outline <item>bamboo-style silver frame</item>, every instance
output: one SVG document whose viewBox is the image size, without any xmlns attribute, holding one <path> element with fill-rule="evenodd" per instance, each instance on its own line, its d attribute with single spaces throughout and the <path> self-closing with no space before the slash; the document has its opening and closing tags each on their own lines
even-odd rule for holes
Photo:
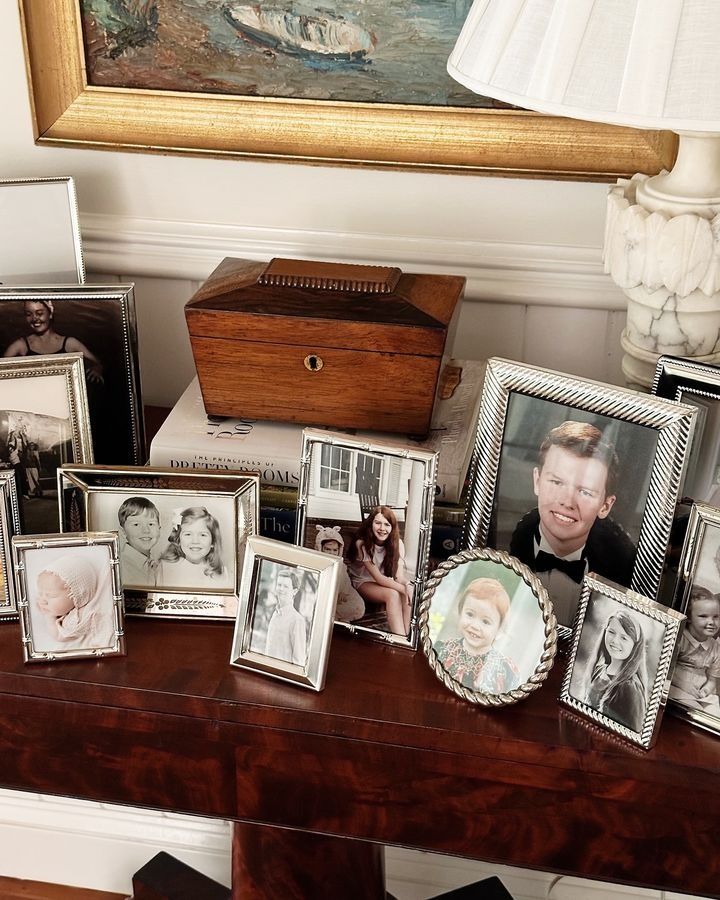
<svg viewBox="0 0 720 900">
<path fill-rule="evenodd" d="M 486 544 L 492 520 L 509 398 L 514 392 L 646 427 L 657 432 L 657 444 L 630 588 L 653 599 L 657 596 L 675 509 L 696 412 L 693 407 L 620 387 L 613 386 L 499 358 L 488 361 L 471 469 L 466 516 L 462 541 L 464 548 Z M 569 629 L 560 626 L 561 637 L 569 636 Z"/>
<path fill-rule="evenodd" d="M 417 649 L 419 638 L 417 619 L 418 604 L 425 587 L 430 546 L 437 472 L 437 452 L 383 442 L 355 438 L 351 436 L 308 428 L 303 431 L 303 438 L 298 492 L 295 541 L 302 547 L 306 524 L 312 461 L 315 448 L 328 445 L 352 451 L 386 456 L 416 462 L 423 466 L 420 506 L 420 516 L 416 572 L 409 574 L 414 585 L 410 629 L 407 637 L 367 626 L 337 621 L 336 623 L 352 632 L 410 649 Z"/>
<path fill-rule="evenodd" d="M 0 469 L 0 577 L 2 581 L 0 588 L 0 622 L 18 618 L 17 600 L 13 572 L 11 550 L 11 538 L 20 532 L 20 522 L 17 486 L 13 469 Z"/>
<path fill-rule="evenodd" d="M 686 395 L 715 400 L 720 404 L 720 367 L 688 359 L 664 355 L 658 358 L 651 390 L 653 395 L 681 402 Z M 702 434 L 696 433 L 691 451 L 695 450 L 694 443 L 699 440 L 701 452 L 704 441 Z M 702 498 L 691 498 L 698 501 Z"/>
<path fill-rule="evenodd" d="M 5 314 L 3 304 L 14 303 L 51 301 L 57 309 L 67 302 L 80 302 L 98 312 L 109 306 L 118 306 L 121 331 L 117 341 L 122 345 L 123 366 L 122 379 L 125 403 L 123 408 L 116 407 L 113 411 L 116 423 L 122 419 L 126 434 L 117 434 L 112 460 L 102 459 L 95 448 L 94 458 L 103 463 L 142 465 L 145 461 L 145 436 L 139 365 L 137 326 L 133 284 L 119 284 L 93 285 L 32 287 L 0 287 L 0 353 L 4 347 L 3 337 L 7 326 L 1 323 Z M 83 335 L 73 332 L 73 336 L 83 340 Z"/>
<path fill-rule="evenodd" d="M 55 258 L 49 246 L 42 242 L 43 232 L 43 225 L 48 215 L 48 210 L 44 208 L 26 209 L 30 201 L 29 192 L 18 192 L 18 200 L 23 199 L 23 207 L 28 215 L 36 224 L 33 231 L 33 243 L 29 249 L 29 259 L 37 266 L 34 270 L 16 274 L 5 272 L 0 265 L 0 284 L 84 283 L 85 277 L 75 184 L 73 177 L 52 177 L 5 179 L 0 180 L 0 196 L 5 188 L 6 200 L 10 190 L 25 187 L 45 187 L 44 194 L 63 185 L 67 201 L 67 216 L 64 223 L 53 223 L 63 225 L 68 231 L 73 252 L 72 259 L 68 258 L 64 273 L 74 273 L 74 277 L 60 277 L 55 273 L 48 273 L 46 269 L 48 258 Z M 0 240 L 7 255 L 15 221 L 11 211 L 4 210 L 0 220 Z M 6 227 L 7 235 L 2 233 Z"/>
<path fill-rule="evenodd" d="M 115 467 L 96 465 L 66 465 L 58 469 L 58 495 L 61 531 L 93 530 L 97 524 L 90 513 L 90 498 L 94 495 L 113 495 L 117 497 L 138 494 L 151 499 L 177 497 L 184 506 L 204 505 L 203 500 L 231 504 L 235 533 L 226 545 L 235 562 L 235 577 L 231 586 L 212 589 L 172 586 L 167 588 L 141 589 L 130 587 L 124 589 L 126 614 L 131 615 L 151 615 L 231 621 L 236 617 L 240 587 L 240 569 L 246 541 L 256 531 L 259 520 L 259 475 L 252 473 L 234 474 L 205 471 L 181 472 L 167 467 Z"/>
<path fill-rule="evenodd" d="M 504 706 L 518 702 L 539 688 L 546 679 L 553 665 L 557 647 L 557 622 L 546 590 L 529 568 L 507 553 L 486 548 L 476 548 L 463 551 L 448 558 L 431 574 L 421 601 L 419 615 L 420 636 L 423 650 L 434 673 L 444 686 L 465 700 L 478 705 L 490 707 Z M 495 694 L 473 690 L 461 684 L 448 673 L 440 661 L 430 636 L 430 619 L 434 596 L 443 586 L 443 579 L 451 572 L 462 566 L 472 565 L 478 562 L 488 562 L 513 572 L 529 587 L 538 604 L 543 624 L 543 649 L 532 675 L 515 689 Z"/>
<path fill-rule="evenodd" d="M 573 631 L 572 645 L 561 689 L 560 699 L 565 705 L 630 742 L 646 750 L 651 748 L 658 735 L 662 714 L 667 701 L 670 684 L 670 677 L 678 649 L 678 642 L 684 622 L 685 616 L 629 589 L 622 589 L 603 578 L 587 575 L 584 580 L 582 592 Z M 586 616 L 591 600 L 596 594 L 617 602 L 620 605 L 660 623 L 665 627 L 656 671 L 649 672 L 651 684 L 644 718 L 641 729 L 637 732 L 602 713 L 570 694 L 571 681 Z"/>
<path fill-rule="evenodd" d="M 673 605 L 679 612 L 686 614 L 689 603 L 690 594 L 694 583 L 703 547 L 703 542 L 708 529 L 720 529 L 720 509 L 703 503 L 695 503 L 691 509 L 686 534 L 682 549 Z M 691 709 L 671 697 L 668 704 L 669 710 L 674 714 L 720 736 L 720 718 L 704 711 Z"/>
<path fill-rule="evenodd" d="M 82 354 L 75 353 L 66 354 L 0 359 L 0 409 L 4 408 L 2 396 L 2 382 L 30 378 L 64 378 L 65 393 L 70 421 L 70 437 L 73 462 L 84 464 L 93 463 L 93 452 L 90 428 L 89 412 Z M 55 520 L 47 523 L 47 531 L 51 531 L 56 525 Z M 19 498 L 22 521 L 23 500 Z"/>
<path fill-rule="evenodd" d="M 263 537 L 251 536 L 247 541 L 242 569 L 240 599 L 229 664 L 239 668 L 248 669 L 287 682 L 320 692 L 324 687 L 334 615 L 340 559 L 323 553 Z M 310 570 L 318 576 L 316 603 L 307 648 L 307 660 L 305 665 L 294 664 L 251 650 L 252 624 L 258 598 L 260 565 L 264 561 Z"/>
<path fill-rule="evenodd" d="M 84 532 L 59 535 L 42 535 L 16 536 L 12 538 L 13 566 L 20 617 L 24 658 L 25 662 L 50 662 L 58 660 L 121 656 L 126 654 L 123 620 L 123 597 L 119 574 L 118 537 L 114 532 Z M 32 622 L 29 607 L 29 598 L 26 574 L 26 555 L 34 550 L 63 548 L 77 551 L 92 546 L 107 546 L 109 551 L 109 563 L 111 567 L 111 586 L 115 631 L 112 645 L 70 650 L 40 651 L 34 647 Z"/>
</svg>

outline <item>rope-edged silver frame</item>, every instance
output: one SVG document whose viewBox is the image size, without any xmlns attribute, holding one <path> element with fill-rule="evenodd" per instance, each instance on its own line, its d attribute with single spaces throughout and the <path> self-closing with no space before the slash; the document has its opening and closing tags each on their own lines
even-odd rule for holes
<svg viewBox="0 0 720 900">
<path fill-rule="evenodd" d="M 678 648 L 678 642 L 685 620 L 685 616 L 631 590 L 621 588 L 602 578 L 588 575 L 584 579 L 582 592 L 573 631 L 573 639 L 567 667 L 561 688 L 560 699 L 562 703 L 599 725 L 646 750 L 652 747 L 659 731 L 662 713 L 667 702 L 671 674 Z M 573 673 L 590 604 L 596 596 L 605 597 L 621 606 L 657 622 L 664 627 L 656 669 L 648 673 L 652 683 L 648 693 L 644 718 L 640 729 L 635 731 L 570 694 Z"/>
<path fill-rule="evenodd" d="M 123 596 L 119 572 L 118 547 L 118 536 L 116 532 L 78 532 L 59 535 L 42 535 L 16 536 L 12 538 L 13 573 L 16 584 L 17 599 L 21 628 L 24 659 L 25 663 L 38 662 L 49 662 L 71 659 L 122 656 L 126 655 Z M 110 644 L 64 649 L 60 643 L 56 649 L 42 650 L 37 645 L 30 609 L 30 588 L 27 575 L 28 554 L 42 550 L 63 550 L 79 552 L 90 547 L 107 547 L 110 572 L 109 588 L 111 596 L 112 639 Z"/>
<path fill-rule="evenodd" d="M 361 624 L 344 622 L 336 620 L 336 624 L 354 633 L 413 650 L 417 649 L 419 636 L 417 617 L 418 605 L 426 583 L 434 507 L 438 452 L 398 444 L 371 440 L 309 428 L 303 431 L 303 436 L 298 493 L 295 541 L 300 546 L 305 546 L 304 537 L 308 515 L 313 457 L 316 448 L 328 445 L 352 451 L 376 455 L 401 461 L 406 460 L 420 464 L 422 468 L 422 476 L 417 478 L 415 487 L 419 493 L 417 506 L 418 522 L 416 565 L 410 579 L 414 586 L 409 633 L 405 636 Z"/>
<path fill-rule="evenodd" d="M 0 469 L 0 574 L 1 578 L 0 591 L 0 621 L 14 620 L 18 618 L 17 602 L 14 579 L 12 573 L 11 540 L 20 530 L 20 521 L 17 485 L 13 469 Z"/>
<path fill-rule="evenodd" d="M 691 592 L 697 577 L 705 542 L 708 532 L 720 530 L 720 509 L 703 503 L 697 503 L 692 506 L 680 559 L 678 575 L 673 603 L 674 608 L 683 614 L 687 614 Z M 691 708 L 671 696 L 667 708 L 675 715 L 720 736 L 720 717 L 704 710 Z"/>
<path fill-rule="evenodd" d="M 545 589 L 529 568 L 507 553 L 486 548 L 467 549 L 450 557 L 431 573 L 421 600 L 419 614 L 419 628 L 422 648 L 434 673 L 445 687 L 466 701 L 485 707 L 497 707 L 516 703 L 538 689 L 546 679 L 553 665 L 557 647 L 557 626 L 552 606 Z M 538 604 L 543 626 L 543 640 L 542 649 L 533 673 L 518 687 L 508 691 L 495 694 L 474 690 L 463 685 L 446 670 L 439 658 L 430 636 L 430 617 L 433 599 L 447 575 L 462 566 L 471 565 L 478 562 L 489 562 L 515 573 L 530 589 Z"/>
<path fill-rule="evenodd" d="M 488 363 L 470 472 L 470 482 L 462 547 L 483 546 L 487 543 L 493 517 L 498 477 L 509 399 L 514 394 L 529 396 L 646 427 L 657 432 L 657 442 L 630 588 L 653 599 L 657 596 L 675 508 L 696 413 L 695 407 L 619 387 L 613 386 L 499 358 L 492 358 Z"/>
</svg>

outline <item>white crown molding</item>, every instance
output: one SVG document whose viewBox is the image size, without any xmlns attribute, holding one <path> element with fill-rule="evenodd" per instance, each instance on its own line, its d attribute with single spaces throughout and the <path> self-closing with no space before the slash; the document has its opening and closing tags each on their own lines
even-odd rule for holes
<svg viewBox="0 0 720 900">
<path fill-rule="evenodd" d="M 203 281 L 224 257 L 231 256 L 262 260 L 278 256 L 399 265 L 407 271 L 428 271 L 463 275 L 468 279 L 466 298 L 471 301 L 612 310 L 625 310 L 626 298 L 603 271 L 600 248 L 489 241 L 460 241 L 437 237 L 421 237 L 392 234 L 339 232 L 178 222 L 95 214 L 82 214 L 81 226 L 86 264 L 93 272 L 105 272 L 127 277 L 148 276 Z"/>
</svg>

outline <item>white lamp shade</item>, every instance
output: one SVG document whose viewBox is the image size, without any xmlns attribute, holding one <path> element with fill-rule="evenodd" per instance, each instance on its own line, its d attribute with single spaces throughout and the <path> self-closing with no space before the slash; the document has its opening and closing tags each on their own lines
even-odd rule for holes
<svg viewBox="0 0 720 900">
<path fill-rule="evenodd" d="M 447 65 L 450 75 L 474 92 L 532 110 L 581 119 L 635 127 L 696 132 L 720 132 L 720 0 L 475 0 Z"/>
</svg>

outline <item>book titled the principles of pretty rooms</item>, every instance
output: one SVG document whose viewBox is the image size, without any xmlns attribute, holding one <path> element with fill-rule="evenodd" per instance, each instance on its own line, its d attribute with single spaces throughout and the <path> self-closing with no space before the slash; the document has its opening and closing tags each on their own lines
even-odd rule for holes
<svg viewBox="0 0 720 900">
<path fill-rule="evenodd" d="M 303 428 L 299 424 L 212 416 L 206 414 L 198 381 L 196 377 L 181 396 L 152 441 L 150 451 L 150 464 L 181 469 L 216 469 L 230 471 L 258 471 L 263 485 L 296 488 L 298 484 Z M 438 451 L 437 499 L 452 504 L 460 499 L 472 452 L 485 368 L 485 361 L 452 360 L 449 364 L 452 377 L 447 380 L 435 404 L 429 437 L 419 442 L 408 437 L 405 441 L 426 449 Z M 396 445 L 403 443 L 402 436 L 373 433 L 372 438 Z M 354 434 L 371 437 L 368 432 Z"/>
</svg>

